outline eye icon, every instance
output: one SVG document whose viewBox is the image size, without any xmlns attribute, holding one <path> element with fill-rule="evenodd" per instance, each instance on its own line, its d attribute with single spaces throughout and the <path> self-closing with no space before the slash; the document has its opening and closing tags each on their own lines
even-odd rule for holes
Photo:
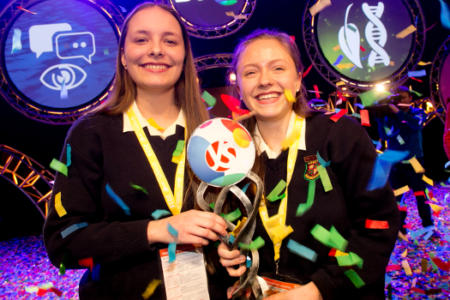
<svg viewBox="0 0 450 300">
<path fill-rule="evenodd" d="M 87 76 L 86 72 L 78 66 L 71 64 L 59 64 L 50 67 L 43 72 L 40 78 L 41 83 L 48 88 L 54 90 L 60 91 L 64 89 L 68 90 L 76 88 L 84 82 Z"/>
</svg>

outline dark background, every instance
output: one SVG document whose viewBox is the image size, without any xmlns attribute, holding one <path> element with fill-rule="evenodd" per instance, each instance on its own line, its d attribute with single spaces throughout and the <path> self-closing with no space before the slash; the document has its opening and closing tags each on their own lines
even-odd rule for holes
<svg viewBox="0 0 450 300">
<path fill-rule="evenodd" d="M 307 1 L 297 0 L 257 0 L 255 11 L 252 16 L 244 26 L 234 34 L 218 39 L 207 39 L 191 38 L 194 53 L 196 57 L 207 54 L 222 53 L 231 53 L 239 39 L 257 28 L 275 28 L 294 36 L 301 50 L 303 63 L 306 68 L 312 64 L 304 50 L 302 34 L 302 17 Z M 0 99 L 0 144 L 4 144 L 20 151 L 31 157 L 44 166 L 48 167 L 52 159 L 59 157 L 67 130 L 69 125 L 50 125 L 27 118 L 7 103 L 4 99 Z M 33 234 L 39 234 L 43 223 L 42 219 L 34 207 L 20 190 L 0 176 L 0 240 L 18 236 Z M 446 159 L 442 145 L 443 123 L 436 117 L 424 129 L 425 167 L 427 171 L 427 176 L 437 181 L 446 179 L 446 174 L 443 169 Z M 430 29 L 426 32 L 426 45 L 421 61 L 433 61 L 437 51 L 448 36 L 450 31 L 444 28 L 440 22 L 440 6 L 438 0 L 421 0 L 420 3 L 425 17 L 426 27 Z M 317 84 L 323 93 L 323 99 L 327 99 L 327 95 L 336 90 L 313 68 L 303 82 L 307 89 L 313 89 L 313 85 Z M 423 77 L 424 83 L 420 84 L 414 81 L 408 80 L 405 84 L 412 85 L 414 90 L 423 93 L 425 97 L 430 95 L 428 77 Z M 129 11 L 135 6 L 143 1 L 111 0 Z M 2 0 L 0 4 L 1 11 L 8 1 Z M 214 78 L 208 78 L 209 85 L 214 86 Z M 429 74 L 431 66 L 417 68 L 425 68 Z M 218 82 L 223 82 L 223 78 L 217 78 Z M 56 3 L 63 0 L 55 0 Z"/>
</svg>

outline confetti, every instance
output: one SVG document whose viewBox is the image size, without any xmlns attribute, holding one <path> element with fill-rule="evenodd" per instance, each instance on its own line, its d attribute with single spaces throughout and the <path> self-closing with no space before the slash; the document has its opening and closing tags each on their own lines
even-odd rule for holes
<svg viewBox="0 0 450 300">
<path fill-rule="evenodd" d="M 300 244 L 297 242 L 291 239 L 289 239 L 287 246 L 288 249 L 293 253 L 299 256 L 307 259 L 311 261 L 315 262 L 317 258 L 317 253 L 313 250 Z"/>
<path fill-rule="evenodd" d="M 296 99 L 293 94 L 291 90 L 289 89 L 284 89 L 284 93 L 285 97 L 286 98 L 288 102 L 293 103 L 297 102 L 296 101 Z"/>
<path fill-rule="evenodd" d="M 53 159 L 50 164 L 50 168 L 51 168 L 56 171 L 66 176 L 67 178 L 68 174 L 68 170 L 67 166 L 63 163 L 56 159 Z"/>
<path fill-rule="evenodd" d="M 147 190 L 143 187 L 139 185 L 135 184 L 134 184 L 130 182 L 130 186 L 134 189 L 138 191 L 140 191 L 147 195 L 149 194 Z"/>
<path fill-rule="evenodd" d="M 174 242 L 170 243 L 169 243 L 168 247 L 169 263 L 173 263 L 176 259 L 176 243 Z"/>
<path fill-rule="evenodd" d="M 370 229 L 389 229 L 389 226 L 388 221 L 384 221 L 376 220 L 366 219 L 365 224 L 365 228 Z"/>
<path fill-rule="evenodd" d="M 158 210 L 154 210 L 151 215 L 152 215 L 152 217 L 156 220 L 157 220 L 165 216 L 171 215 L 171 214 L 168 210 L 164 209 L 156 209 Z"/>
<path fill-rule="evenodd" d="M 167 223 L 167 227 L 168 231 L 173 237 L 178 238 L 178 231 L 169 223 Z"/>
<path fill-rule="evenodd" d="M 426 71 L 424 70 L 418 70 L 414 71 L 409 71 L 408 73 L 408 77 L 422 77 L 426 76 Z"/>
<path fill-rule="evenodd" d="M 105 188 L 107 193 L 122 209 L 126 215 L 130 216 L 131 214 L 130 209 L 125 203 L 113 190 L 109 184 L 106 184 Z"/>
<path fill-rule="evenodd" d="M 224 219 L 225 219 L 230 222 L 233 222 L 241 217 L 242 214 L 239 208 L 237 208 L 237 209 L 227 214 L 223 215 Z"/>
<path fill-rule="evenodd" d="M 61 234 L 62 238 L 64 238 L 71 234 L 79 229 L 89 226 L 87 222 L 80 222 L 82 223 L 73 224 L 67 228 L 62 231 Z"/>
<path fill-rule="evenodd" d="M 414 25 L 410 25 L 395 35 L 396 38 L 398 39 L 402 39 L 416 31 L 416 27 Z"/>
<path fill-rule="evenodd" d="M 154 292 L 159 285 L 160 285 L 161 281 L 162 280 L 157 279 L 153 279 L 146 288 L 144 292 L 142 294 L 143 299 L 147 299 L 150 298 L 151 294 L 152 296 Z"/>
<path fill-rule="evenodd" d="M 249 250 L 256 250 L 264 246 L 265 244 L 265 242 L 263 238 L 259 236 L 256 239 L 249 244 L 241 243 L 239 243 L 239 247 L 242 249 Z"/>
<path fill-rule="evenodd" d="M 359 288 L 365 285 L 364 281 L 360 278 L 360 277 L 354 270 L 350 269 L 344 272 L 344 274 L 349 278 L 356 288 Z"/>
<path fill-rule="evenodd" d="M 267 195 L 266 199 L 270 201 L 270 202 L 274 202 L 278 200 L 282 199 L 285 197 L 285 193 L 281 193 L 286 190 L 286 181 L 282 179 L 283 180 L 280 180 L 270 193 Z"/>
<path fill-rule="evenodd" d="M 71 145 L 69 144 L 67 144 L 66 149 L 66 165 L 68 168 L 71 164 Z"/>
<path fill-rule="evenodd" d="M 312 17 L 313 17 L 318 13 L 327 7 L 331 5 L 331 1 L 329 0 L 318 0 L 314 5 L 309 8 L 309 11 Z"/>
<path fill-rule="evenodd" d="M 59 217 L 62 217 L 66 215 L 67 213 L 67 212 L 62 204 L 61 199 L 61 192 L 58 192 L 55 196 L 55 205 L 54 203 L 55 209 Z"/>
<path fill-rule="evenodd" d="M 202 94 L 202 99 L 207 103 L 208 107 L 212 107 L 211 108 L 215 106 L 217 101 L 215 97 L 210 94 L 210 93 L 205 90 Z M 233 14 L 234 16 L 234 13 Z"/>
</svg>

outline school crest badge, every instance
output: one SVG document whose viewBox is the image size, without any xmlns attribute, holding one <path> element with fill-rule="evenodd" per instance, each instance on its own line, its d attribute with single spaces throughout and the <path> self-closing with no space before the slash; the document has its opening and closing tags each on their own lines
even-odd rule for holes
<svg viewBox="0 0 450 300">
<path fill-rule="evenodd" d="M 305 165 L 305 172 L 304 176 L 306 180 L 313 180 L 317 179 L 319 175 L 318 170 L 318 165 L 319 163 L 316 155 L 310 155 L 304 157 Z"/>
</svg>

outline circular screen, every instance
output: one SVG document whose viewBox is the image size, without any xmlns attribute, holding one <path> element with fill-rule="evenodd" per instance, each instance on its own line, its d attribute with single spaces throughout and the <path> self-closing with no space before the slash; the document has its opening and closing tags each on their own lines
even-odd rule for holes
<svg viewBox="0 0 450 300">
<path fill-rule="evenodd" d="M 234 32 L 244 25 L 248 18 L 253 12 L 256 0 L 210 0 L 206 1 L 200 0 L 168 0 L 173 8 L 179 14 L 187 29 L 191 35 L 206 38 L 216 38 L 225 36 Z"/>
<path fill-rule="evenodd" d="M 6 39 L 2 45 L 4 66 L 8 79 L 18 92 L 33 104 L 51 111 L 66 111 L 84 106 L 104 93 L 109 86 L 114 76 L 117 51 L 118 32 L 115 27 L 100 10 L 84 1 L 59 1 L 56 9 L 54 1 L 41 1 L 28 7 L 16 17 L 7 30 Z"/>
<path fill-rule="evenodd" d="M 356 0 L 354 1 L 334 1 L 332 5 L 322 10 L 317 16 L 316 25 L 318 44 L 326 61 L 335 71 L 351 80 L 362 82 L 371 82 L 387 78 L 401 69 L 408 60 L 414 40 L 412 16 L 401 0 L 378 1 L 368 0 Z"/>
</svg>

